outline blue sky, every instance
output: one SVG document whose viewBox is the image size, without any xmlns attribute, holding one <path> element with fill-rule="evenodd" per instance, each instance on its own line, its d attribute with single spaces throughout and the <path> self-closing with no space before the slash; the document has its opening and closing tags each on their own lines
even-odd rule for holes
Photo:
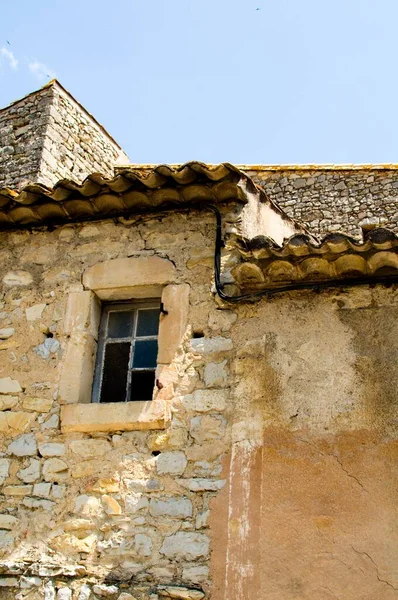
<svg viewBox="0 0 398 600">
<path fill-rule="evenodd" d="M 272 0 L 79 0 L 20 0 L 2 3 L 0 25 L 0 107 L 43 85 L 53 75 L 107 128 L 128 154 L 133 163 L 177 163 L 193 160 L 208 162 L 261 163 L 398 162 L 397 75 L 398 41 L 398 2 L 394 0 Z"/>
</svg>

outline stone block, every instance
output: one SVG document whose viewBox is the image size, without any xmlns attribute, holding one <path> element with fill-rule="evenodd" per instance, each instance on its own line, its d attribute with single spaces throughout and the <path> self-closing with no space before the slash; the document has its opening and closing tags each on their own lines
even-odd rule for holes
<svg viewBox="0 0 398 600">
<path fill-rule="evenodd" d="M 35 321 L 41 319 L 42 315 L 43 312 L 47 305 L 44 303 L 40 303 L 42 304 L 37 304 L 32 306 L 25 309 L 26 317 L 27 321 Z"/>
<path fill-rule="evenodd" d="M 28 397 L 23 399 L 22 405 L 25 410 L 38 412 L 45 413 L 50 411 L 52 407 L 53 403 L 53 399 L 41 398 Z"/>
<path fill-rule="evenodd" d="M 5 340 L 10 338 L 15 333 L 15 329 L 13 328 L 1 328 L 0 331 L 0 339 Z"/>
<path fill-rule="evenodd" d="M 49 458 L 44 462 L 43 469 L 43 476 L 46 482 L 57 482 L 64 481 L 67 477 L 67 472 L 68 466 L 63 460 L 56 458 Z"/>
<path fill-rule="evenodd" d="M 69 449 L 75 454 L 82 457 L 87 458 L 93 458 L 102 456 L 106 456 L 111 451 L 112 447 L 110 443 L 105 440 L 99 439 L 85 439 L 81 440 L 75 440 L 69 443 Z"/>
<path fill-rule="evenodd" d="M 83 276 L 83 285 L 88 289 L 94 291 L 99 298 L 105 300 L 120 300 L 144 297 L 160 297 L 160 293 L 163 286 L 173 282 L 176 278 L 176 269 L 171 261 L 155 256 L 147 256 L 136 258 L 119 258 L 98 263 L 86 270 Z"/>
<path fill-rule="evenodd" d="M 223 417 L 216 415 L 205 415 L 192 418 L 190 424 L 190 434 L 199 444 L 210 440 L 216 440 L 221 438 L 225 435 L 226 423 L 225 419 Z"/>
<path fill-rule="evenodd" d="M 177 481 L 180 485 L 193 492 L 212 491 L 218 491 L 225 486 L 226 480 L 217 480 L 201 478 L 192 478 L 190 479 L 178 479 Z"/>
<path fill-rule="evenodd" d="M 193 560 L 207 557 L 209 553 L 209 538 L 205 535 L 200 533 L 184 532 L 177 532 L 176 534 L 166 537 L 160 550 L 160 553 L 165 555 L 168 559 Z"/>
<path fill-rule="evenodd" d="M 48 498 L 50 494 L 51 484 L 52 483 L 38 483 L 33 486 L 33 496 Z"/>
<path fill-rule="evenodd" d="M 218 336 L 211 338 L 207 338 L 203 337 L 190 340 L 190 349 L 193 353 L 205 356 L 229 351 L 233 349 L 233 344 L 232 339 Z"/>
<path fill-rule="evenodd" d="M 96 341 L 92 335 L 88 333 L 74 333 L 69 340 L 63 364 L 59 389 L 59 396 L 61 404 L 91 403 L 91 392 L 97 347 Z"/>
<path fill-rule="evenodd" d="M 228 383 L 228 377 L 227 372 L 225 368 L 227 361 L 223 361 L 220 363 L 210 363 L 205 365 L 204 374 L 204 379 L 206 387 L 213 388 L 226 387 Z"/>
<path fill-rule="evenodd" d="M 28 495 L 32 493 L 33 486 L 31 485 L 12 485 L 4 487 L 2 491 L 4 495 L 9 496 L 24 496 Z"/>
<path fill-rule="evenodd" d="M 26 271 L 18 270 L 16 271 L 10 271 L 5 274 L 2 280 L 5 285 L 10 287 L 27 286 L 31 284 L 33 280 L 32 275 Z"/>
<path fill-rule="evenodd" d="M 10 377 L 6 377 L 4 378 L 0 378 L 0 394 L 12 394 L 22 392 L 22 388 L 17 380 L 14 380 Z"/>
<path fill-rule="evenodd" d="M 9 454 L 13 454 L 20 457 L 25 456 L 35 456 L 37 453 L 37 443 L 34 434 L 24 434 L 19 437 L 9 444 L 7 451 Z"/>
<path fill-rule="evenodd" d="M 198 412 L 223 411 L 226 407 L 228 396 L 228 392 L 224 390 L 197 390 L 192 394 L 183 396 L 181 401 L 184 407 L 188 410 Z"/>
<path fill-rule="evenodd" d="M 100 431 L 104 432 L 115 431 L 153 430 L 164 429 L 169 419 L 169 414 L 164 401 L 142 401 L 122 403 L 117 403 L 117 411 L 113 403 L 107 404 L 101 404 L 97 403 L 68 405 L 61 407 L 61 428 L 62 432 L 91 432 Z"/>
<path fill-rule="evenodd" d="M 11 530 L 15 528 L 18 524 L 19 523 L 19 519 L 8 514 L 0 514 L 0 529 L 7 530 Z"/>
<path fill-rule="evenodd" d="M 10 464 L 11 460 L 4 458 L 0 458 L 0 485 L 2 485 L 7 477 L 8 477 Z"/>
<path fill-rule="evenodd" d="M 78 332 L 85 332 L 90 333 L 97 340 L 101 313 L 101 305 L 99 300 L 93 292 L 89 291 L 73 292 L 69 294 L 64 326 L 64 333 L 68 335 Z"/>
<path fill-rule="evenodd" d="M 103 495 L 101 498 L 102 503 L 105 511 L 107 515 L 121 515 L 122 513 L 122 509 L 120 505 L 116 499 L 108 495 Z"/>
<path fill-rule="evenodd" d="M 114 585 L 98 584 L 93 586 L 93 592 L 97 595 L 101 597 L 112 597 L 116 595 L 119 591 L 118 588 Z"/>
<path fill-rule="evenodd" d="M 176 600 L 201 600 L 205 598 L 205 594 L 201 590 L 189 588 L 181 586 L 163 585 L 159 585 L 157 588 L 157 593 L 160 599 L 165 598 Z"/>
<path fill-rule="evenodd" d="M 6 395 L 0 395 L 0 411 L 8 410 L 14 408 L 18 402 L 19 400 L 18 396 Z"/>
<path fill-rule="evenodd" d="M 159 327 L 159 339 L 158 364 L 167 364 L 172 362 L 187 330 L 188 323 L 189 299 L 190 286 L 185 283 L 180 285 L 169 285 L 165 287 L 162 293 L 162 301 L 164 308 L 168 313 L 167 315 L 161 315 Z"/>
<path fill-rule="evenodd" d="M 56 504 L 52 501 L 45 499 L 40 499 L 27 497 L 23 499 L 23 505 L 29 508 L 34 509 L 42 509 L 46 511 L 50 511 L 54 509 Z"/>
<path fill-rule="evenodd" d="M 193 565 L 191 566 L 187 566 L 183 568 L 183 581 L 189 581 L 196 584 L 200 584 L 209 581 L 209 571 L 208 567 L 204 566 L 197 566 Z"/>
<path fill-rule="evenodd" d="M 181 475 L 184 471 L 186 467 L 187 463 L 187 459 L 185 455 L 182 451 L 173 451 L 169 452 L 164 452 L 160 454 L 157 458 L 156 465 L 157 472 L 160 474 Z"/>
<path fill-rule="evenodd" d="M 169 497 L 167 498 L 152 498 L 150 501 L 150 506 L 149 511 L 153 517 L 166 516 L 181 519 L 191 517 L 192 515 L 192 503 L 188 498 L 180 497 Z"/>
<path fill-rule="evenodd" d="M 44 457 L 49 457 L 60 456 L 64 455 L 66 451 L 65 444 L 61 443 L 51 442 L 47 442 L 38 445 L 40 446 L 38 447 L 40 455 Z"/>
<path fill-rule="evenodd" d="M 25 468 L 20 470 L 17 474 L 18 478 L 22 480 L 25 483 L 32 483 L 36 481 L 40 478 L 40 460 L 34 459 L 30 459 L 30 464 Z"/>
<path fill-rule="evenodd" d="M 134 541 L 134 545 L 135 551 L 138 556 L 151 556 L 152 550 L 152 541 L 150 537 L 144 534 L 139 533 L 135 536 Z"/>
<path fill-rule="evenodd" d="M 0 412 L 0 432 L 9 435 L 17 433 L 17 434 L 21 433 L 27 429 L 32 423 L 35 419 L 35 414 L 19 411 L 14 412 L 8 411 L 6 412 Z"/>
<path fill-rule="evenodd" d="M 11 532 L 4 530 L 0 530 L 0 549 L 7 549 L 11 547 L 14 543 L 15 539 Z"/>
</svg>

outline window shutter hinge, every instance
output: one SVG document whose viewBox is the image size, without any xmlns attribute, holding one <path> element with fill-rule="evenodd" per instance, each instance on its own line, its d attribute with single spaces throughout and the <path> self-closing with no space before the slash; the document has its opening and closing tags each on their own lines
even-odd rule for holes
<svg viewBox="0 0 398 600">
<path fill-rule="evenodd" d="M 161 314 L 166 316 L 167 315 L 169 314 L 167 310 L 165 310 L 163 302 L 161 302 L 160 306 L 160 310 Z"/>
</svg>

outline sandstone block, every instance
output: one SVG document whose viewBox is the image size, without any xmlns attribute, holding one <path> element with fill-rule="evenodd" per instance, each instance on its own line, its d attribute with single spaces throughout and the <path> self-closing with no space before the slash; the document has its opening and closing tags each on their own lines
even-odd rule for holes
<svg viewBox="0 0 398 600">
<path fill-rule="evenodd" d="M 193 393 L 182 397 L 182 403 L 187 410 L 199 412 L 222 411 L 225 409 L 228 397 L 228 392 L 224 390 L 198 390 Z"/>
<path fill-rule="evenodd" d="M 25 312 L 27 321 L 34 321 L 40 319 L 41 319 L 42 314 L 47 305 L 44 303 L 40 304 L 37 304 L 30 307 L 26 308 Z"/>
<path fill-rule="evenodd" d="M 53 402 L 52 399 L 28 397 L 23 399 L 23 408 L 26 410 L 31 411 L 42 412 L 40 413 L 48 412 L 51 410 Z"/>
<path fill-rule="evenodd" d="M 159 339 L 158 364 L 167 364 L 172 362 L 186 332 L 188 322 L 189 298 L 190 286 L 185 283 L 180 285 L 170 285 L 165 287 L 162 293 L 162 301 L 164 306 L 168 313 L 167 315 L 161 315 L 159 327 Z"/>
<path fill-rule="evenodd" d="M 117 501 L 117 500 L 112 497 L 108 495 L 103 495 L 101 498 L 102 503 L 106 514 L 111 515 L 118 515 L 122 514 L 122 509 L 120 505 Z"/>
<path fill-rule="evenodd" d="M 67 308 L 64 325 L 64 333 L 68 335 L 78 332 L 89 332 L 97 340 L 100 319 L 101 315 L 101 306 L 99 300 L 92 291 L 84 291 L 82 292 L 74 292 L 69 294 Z"/>
<path fill-rule="evenodd" d="M 8 410 L 13 408 L 14 407 L 15 407 L 19 400 L 18 396 L 6 395 L 0 395 L 0 411 Z"/>
<path fill-rule="evenodd" d="M 82 530 L 86 531 L 95 529 L 96 525 L 94 521 L 90 519 L 78 519 L 70 519 L 62 524 L 64 531 L 78 531 Z"/>
<path fill-rule="evenodd" d="M 34 459 L 30 459 L 30 463 L 28 467 L 20 470 L 17 474 L 18 478 L 27 483 L 32 483 L 36 481 L 40 478 L 40 460 Z"/>
<path fill-rule="evenodd" d="M 61 443 L 51 442 L 48 442 L 40 444 L 38 447 L 40 455 L 44 457 L 48 457 L 61 456 L 65 454 L 66 450 L 65 444 Z"/>
<path fill-rule="evenodd" d="M 210 511 L 208 510 L 204 510 L 206 511 L 199 512 L 196 519 L 195 525 L 196 529 L 201 529 L 207 527 L 210 515 Z"/>
<path fill-rule="evenodd" d="M 159 455 L 156 462 L 156 469 L 159 474 L 165 474 L 178 475 L 183 473 L 186 467 L 187 463 L 187 459 L 184 453 L 180 451 L 173 451 L 169 452 L 164 452 Z"/>
<path fill-rule="evenodd" d="M 3 494 L 7 496 L 25 496 L 31 494 L 33 486 L 31 485 L 13 485 L 11 486 L 7 486 L 3 488 Z"/>
<path fill-rule="evenodd" d="M 209 552 L 209 539 L 205 534 L 186 532 L 177 532 L 176 534 L 166 537 L 160 550 L 160 553 L 171 559 L 194 560 L 207 557 Z"/>
<path fill-rule="evenodd" d="M 112 447 L 110 443 L 105 440 L 99 439 L 87 439 L 83 440 L 77 440 L 73 441 L 69 444 L 69 448 L 73 453 L 86 458 L 93 458 L 106 455 L 111 451 Z"/>
<path fill-rule="evenodd" d="M 150 507 L 149 511 L 152 516 L 168 516 L 174 518 L 187 518 L 192 516 L 192 503 L 188 498 L 180 497 L 170 497 L 168 498 L 152 498 L 150 501 Z"/>
<path fill-rule="evenodd" d="M 36 439 L 34 434 L 24 434 L 17 438 L 17 439 L 10 443 L 7 449 L 7 452 L 14 455 L 22 457 L 23 456 L 33 456 L 37 454 L 37 446 Z"/>
<path fill-rule="evenodd" d="M 10 394 L 22 392 L 22 389 L 18 381 L 16 380 L 11 379 L 11 377 L 7 377 L 3 378 L 0 378 L 0 394 Z"/>
<path fill-rule="evenodd" d="M 19 521 L 19 519 L 7 514 L 0 514 L 0 529 L 9 530 L 11 530 L 18 525 Z"/>
<path fill-rule="evenodd" d="M 98 263 L 86 270 L 83 276 L 83 284 L 86 288 L 95 292 L 100 299 L 109 300 L 119 300 L 140 297 L 156 297 L 157 294 L 148 296 L 148 288 L 156 288 L 152 291 L 160 290 L 162 286 L 173 282 L 176 277 L 176 269 L 171 261 L 155 256 L 147 256 L 136 258 L 123 258 L 110 260 Z"/>
<path fill-rule="evenodd" d="M 63 460 L 56 458 L 49 458 L 44 462 L 43 469 L 43 476 L 46 482 L 59 482 L 65 480 L 67 477 L 67 472 L 68 466 Z"/>
<path fill-rule="evenodd" d="M 91 399 L 91 391 L 97 345 L 93 336 L 88 333 L 81 332 L 73 334 L 70 338 L 68 343 L 61 375 L 59 390 L 59 395 L 61 403 L 66 404 L 89 403 Z"/>
<path fill-rule="evenodd" d="M 170 429 L 164 432 L 160 432 L 155 434 L 149 438 L 147 443 L 148 447 L 152 451 L 156 451 L 177 449 L 181 448 L 185 446 L 187 442 L 187 433 L 184 429 L 180 428 L 176 429 Z"/>
<path fill-rule="evenodd" d="M 10 434 L 21 433 L 27 429 L 32 423 L 35 419 L 35 414 L 18 411 L 14 412 L 9 411 L 5 412 L 0 412 L 0 433 Z"/>
<path fill-rule="evenodd" d="M 5 274 L 2 280 L 5 285 L 10 287 L 17 286 L 26 286 L 32 283 L 33 279 L 32 275 L 26 271 L 19 270 L 17 271 L 10 271 Z"/>
</svg>

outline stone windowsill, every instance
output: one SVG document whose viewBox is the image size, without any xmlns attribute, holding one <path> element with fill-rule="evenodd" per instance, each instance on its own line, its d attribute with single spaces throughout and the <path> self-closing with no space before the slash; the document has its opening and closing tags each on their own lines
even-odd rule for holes
<svg viewBox="0 0 398 600">
<path fill-rule="evenodd" d="M 61 429 L 62 433 L 73 432 L 100 432 L 146 430 L 157 430 L 166 428 L 168 417 L 168 413 L 165 402 L 157 400 L 158 401 L 137 401 L 133 402 L 101 404 L 97 403 L 85 404 L 69 404 L 61 407 Z"/>
</svg>

